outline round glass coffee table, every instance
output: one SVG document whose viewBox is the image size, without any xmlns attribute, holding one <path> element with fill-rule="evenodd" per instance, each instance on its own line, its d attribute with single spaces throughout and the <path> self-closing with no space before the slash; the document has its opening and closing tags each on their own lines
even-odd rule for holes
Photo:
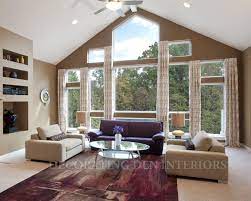
<svg viewBox="0 0 251 201">
<path fill-rule="evenodd" d="M 89 143 L 91 147 L 99 149 L 96 156 L 95 163 L 96 165 L 97 156 L 102 156 L 100 157 L 106 158 L 122 160 L 133 159 L 140 158 L 140 151 L 142 151 L 146 150 L 150 148 L 150 146 L 142 143 L 132 142 L 126 141 L 122 141 L 120 145 L 118 146 L 116 146 L 115 141 L 94 141 Z"/>
</svg>

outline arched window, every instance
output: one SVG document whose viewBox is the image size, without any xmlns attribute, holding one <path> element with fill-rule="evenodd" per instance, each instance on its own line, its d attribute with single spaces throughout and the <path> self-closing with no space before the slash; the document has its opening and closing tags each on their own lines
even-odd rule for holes
<svg viewBox="0 0 251 201">
<path fill-rule="evenodd" d="M 131 60 L 135 60 L 147 58 L 157 58 L 158 54 L 159 30 L 159 25 L 142 17 L 135 15 L 125 22 L 117 27 L 117 28 L 113 30 L 113 61 Z"/>
</svg>

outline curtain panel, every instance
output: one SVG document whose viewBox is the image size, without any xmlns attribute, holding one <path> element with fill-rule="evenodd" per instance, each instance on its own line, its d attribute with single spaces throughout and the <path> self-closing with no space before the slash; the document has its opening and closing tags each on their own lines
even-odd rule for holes
<svg viewBox="0 0 251 201">
<path fill-rule="evenodd" d="M 190 118 L 190 122 L 189 131 L 192 136 L 195 136 L 201 129 L 201 68 L 200 61 L 191 61 L 189 64 L 189 108 L 190 112 L 189 116 Z"/>
<path fill-rule="evenodd" d="M 86 113 L 86 122 L 83 124 L 89 129 L 90 127 L 90 120 L 89 122 L 90 116 L 90 106 L 89 85 L 89 71 L 87 67 L 80 69 L 80 111 L 85 111 Z"/>
<path fill-rule="evenodd" d="M 67 125 L 67 97 L 66 80 L 66 76 L 67 70 L 63 69 L 59 69 L 58 72 L 58 122 L 60 127 L 63 132 L 66 132 Z"/>
<path fill-rule="evenodd" d="M 237 58 L 232 58 L 224 60 L 225 76 L 225 116 L 224 120 L 225 125 L 226 145 L 230 146 L 231 147 L 240 147 L 239 136 L 239 102 L 238 81 Z"/>
<path fill-rule="evenodd" d="M 112 57 L 112 47 L 110 46 L 104 48 L 104 56 L 105 54 L 104 63 L 104 118 L 109 120 L 113 119 L 114 107 L 114 86 L 113 82 L 114 76 L 113 76 Z"/>
<path fill-rule="evenodd" d="M 157 120 L 162 121 L 163 123 L 163 128 L 165 133 L 168 134 L 169 132 L 169 50 L 168 41 L 160 41 L 159 48 L 159 53 L 157 75 L 157 97 L 156 104 Z"/>
</svg>

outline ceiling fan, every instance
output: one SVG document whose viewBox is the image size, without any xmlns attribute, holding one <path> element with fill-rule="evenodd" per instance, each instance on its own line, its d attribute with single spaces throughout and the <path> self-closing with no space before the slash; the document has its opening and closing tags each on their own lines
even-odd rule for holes
<svg viewBox="0 0 251 201">
<path fill-rule="evenodd" d="M 102 8 L 98 10 L 94 13 L 96 15 L 108 9 L 109 10 L 117 12 L 120 16 L 125 16 L 123 9 L 122 9 L 124 5 L 126 6 L 130 6 L 131 11 L 133 12 L 137 12 L 137 6 L 143 3 L 143 1 L 141 0 L 99 0 L 97 1 L 101 1 L 105 3 L 105 7 Z"/>
</svg>

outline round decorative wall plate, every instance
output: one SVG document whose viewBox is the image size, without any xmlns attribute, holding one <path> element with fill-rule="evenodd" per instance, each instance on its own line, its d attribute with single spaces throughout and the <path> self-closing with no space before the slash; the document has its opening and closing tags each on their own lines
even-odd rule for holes
<svg viewBox="0 0 251 201">
<path fill-rule="evenodd" d="M 43 89 L 40 94 L 40 98 L 42 103 L 47 104 L 50 102 L 50 95 L 48 89 Z"/>
</svg>

